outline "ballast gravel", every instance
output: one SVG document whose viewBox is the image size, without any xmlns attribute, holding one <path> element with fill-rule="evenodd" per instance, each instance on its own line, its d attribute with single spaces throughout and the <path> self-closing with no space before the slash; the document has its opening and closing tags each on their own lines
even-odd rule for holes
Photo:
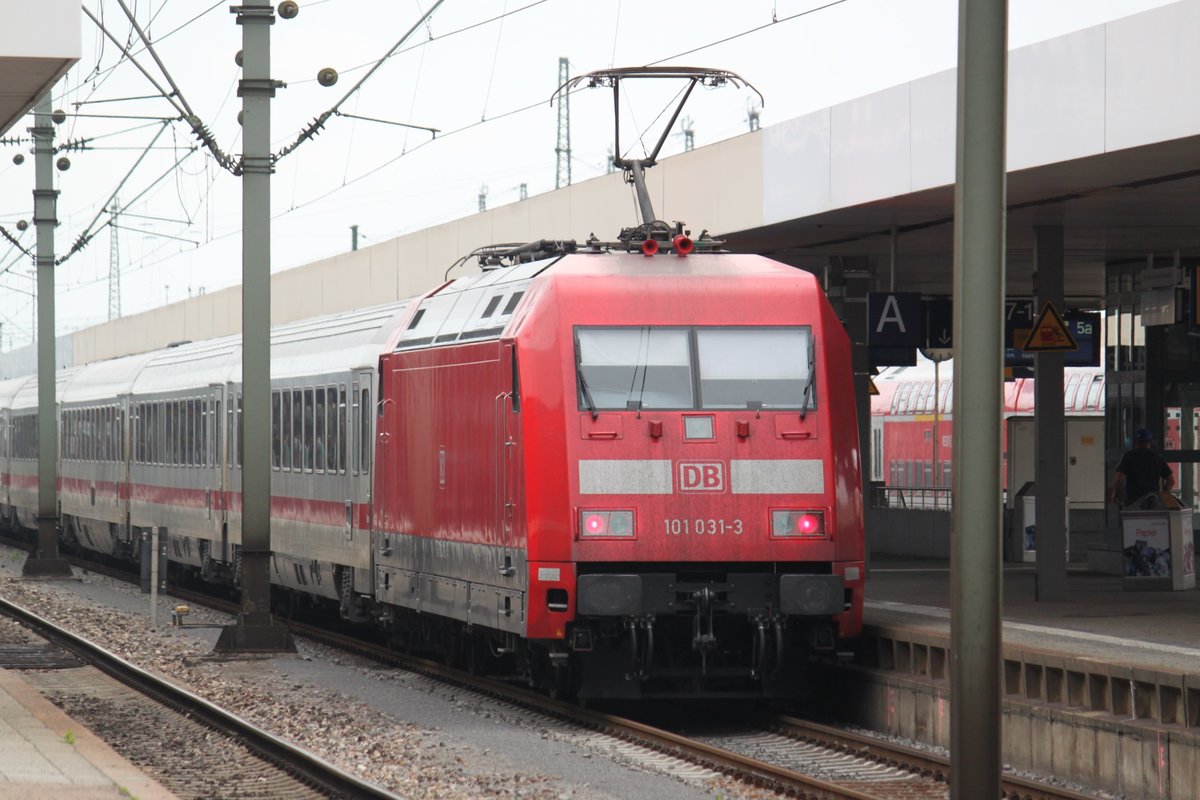
<svg viewBox="0 0 1200 800">
<path fill-rule="evenodd" d="M 754 798 L 774 796 L 666 757 L 411 673 L 303 640 L 297 642 L 298 654 L 264 659 L 221 661 L 208 659 L 221 627 L 231 622 L 229 615 L 193 607 L 184 627 L 170 626 L 171 598 L 160 597 L 156 627 L 150 625 L 149 600 L 135 586 L 76 569 L 76 581 L 19 581 L 25 553 L 0 545 L 0 595 L 62 625 L 122 657 L 181 686 L 360 777 L 405 798 L 529 798 L 533 800 L 597 800 L 638 797 L 690 800 L 694 798 Z"/>
</svg>

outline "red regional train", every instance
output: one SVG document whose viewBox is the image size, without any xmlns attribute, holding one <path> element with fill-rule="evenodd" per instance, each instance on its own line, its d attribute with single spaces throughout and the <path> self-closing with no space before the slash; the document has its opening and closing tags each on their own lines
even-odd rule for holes
<svg viewBox="0 0 1200 800">
<path fill-rule="evenodd" d="M 921 493 L 949 488 L 951 484 L 953 418 L 952 413 L 953 362 L 941 365 L 938 390 L 934 389 L 934 372 L 932 362 L 913 367 L 888 368 L 874 379 L 880 393 L 872 398 L 872 479 L 898 492 L 906 493 L 905 500 L 932 501 Z M 1064 373 L 1064 411 L 1070 417 L 1102 417 L 1104 413 L 1104 370 L 1096 367 L 1067 367 Z M 1032 417 L 1034 412 L 1034 379 L 1018 378 L 1004 383 L 1002 442 L 1008 445 L 1007 421 L 1013 416 Z M 934 448 L 935 408 L 940 413 L 936 421 L 938 446 Z M 1002 474 L 1007 481 L 1007 467 Z"/>
<path fill-rule="evenodd" d="M 833 652 L 860 633 L 864 579 L 861 483 L 848 337 L 813 276 L 760 256 L 695 251 L 685 237 L 655 255 L 596 247 L 526 247 L 409 301 L 279 326 L 272 336 L 272 582 L 282 604 L 332 603 L 345 619 L 381 626 L 399 643 L 483 668 L 515 670 L 537 685 L 587 698 L 777 696 L 801 692 L 808 655 Z M 165 532 L 172 569 L 213 582 L 240 584 L 240 341 L 232 336 L 79 367 L 60 373 L 60 505 L 64 543 L 135 561 L 151 526 Z M 36 378 L 0 382 L 0 514 L 11 527 L 33 528 L 36 508 Z"/>
</svg>

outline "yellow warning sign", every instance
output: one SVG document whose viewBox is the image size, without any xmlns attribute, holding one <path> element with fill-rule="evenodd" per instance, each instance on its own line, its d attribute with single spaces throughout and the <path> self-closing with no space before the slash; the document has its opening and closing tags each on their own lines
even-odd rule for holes
<svg viewBox="0 0 1200 800">
<path fill-rule="evenodd" d="M 1043 306 L 1022 348 L 1026 352 L 1061 352 L 1078 350 L 1078 346 L 1060 314 L 1048 300 Z"/>
<path fill-rule="evenodd" d="M 871 377 L 868 377 L 868 389 L 869 395 L 873 396 L 877 396 L 881 393 Z"/>
</svg>

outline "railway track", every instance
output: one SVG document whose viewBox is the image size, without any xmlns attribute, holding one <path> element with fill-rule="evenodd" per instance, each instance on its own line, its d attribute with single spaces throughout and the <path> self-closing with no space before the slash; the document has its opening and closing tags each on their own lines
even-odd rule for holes
<svg viewBox="0 0 1200 800">
<path fill-rule="evenodd" d="M 293 632 L 312 641 L 466 689 L 510 705 L 553 717 L 565 722 L 752 785 L 797 798 L 851 800 L 916 800 L 948 797 L 949 761 L 944 756 L 786 715 L 773 715 L 757 720 L 747 730 L 715 736 L 699 737 L 559 701 L 507 682 L 474 675 L 438 662 L 402 653 L 370 641 L 289 619 Z M 1002 800 L 1083 800 L 1095 796 L 1015 776 L 1003 776 Z M 181 587 L 171 587 L 171 594 L 181 600 L 231 613 L 239 611 L 237 604 Z M 126 580 L 137 580 L 128 573 L 91 561 L 72 559 L 77 566 Z"/>
<path fill-rule="evenodd" d="M 260 796 L 291 800 L 295 798 L 365 798 L 371 800 L 397 800 L 395 795 L 355 777 L 195 695 L 124 660 L 112 653 L 14 603 L 0 597 L 0 614 L 18 622 L 38 637 L 71 654 L 85 665 L 169 709 L 186 724 L 198 723 L 242 746 L 265 764 L 239 764 L 238 768 L 252 772 L 250 779 L 268 793 Z M 119 699 L 95 674 L 83 678 L 94 702 L 110 701 L 110 705 L 129 709 L 129 698 Z M 146 725 L 156 712 L 143 708 L 136 711 L 140 725 Z M 195 769 L 182 758 L 162 769 Z M 138 723 L 123 728 L 122 736 L 137 735 Z M 153 733 L 161 750 L 163 729 L 157 728 Z M 45 680 L 43 688 L 53 688 Z"/>
</svg>

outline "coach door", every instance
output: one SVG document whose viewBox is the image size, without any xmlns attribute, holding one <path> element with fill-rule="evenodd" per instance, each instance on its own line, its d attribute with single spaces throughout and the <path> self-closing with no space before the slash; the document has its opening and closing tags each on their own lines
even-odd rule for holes
<svg viewBox="0 0 1200 800">
<path fill-rule="evenodd" d="M 372 482 L 372 462 L 374 447 L 374 434 L 375 406 L 372 401 L 373 375 L 371 371 L 363 371 L 354 374 L 346 401 L 348 433 L 346 439 L 351 451 L 347 453 L 346 512 L 346 535 L 348 540 L 361 535 L 369 535 Z"/>
<path fill-rule="evenodd" d="M 223 433 L 225 389 L 223 385 L 214 385 L 210 387 L 201 429 L 205 458 L 205 507 L 206 519 L 212 523 L 211 527 L 219 532 L 222 524 L 220 501 L 223 492 L 225 475 L 222 447 L 225 438 Z"/>
</svg>

